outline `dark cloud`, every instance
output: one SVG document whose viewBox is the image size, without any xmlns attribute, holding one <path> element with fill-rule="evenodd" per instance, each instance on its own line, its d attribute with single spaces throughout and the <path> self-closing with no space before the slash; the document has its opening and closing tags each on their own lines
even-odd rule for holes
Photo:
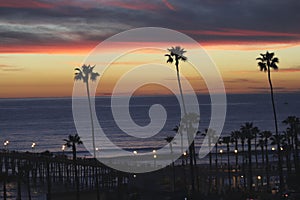
<svg viewBox="0 0 300 200">
<path fill-rule="evenodd" d="M 63 45 L 69 42 L 81 42 L 94 41 L 98 42 L 112 35 L 128 29 L 147 26 L 163 27 L 181 31 L 189 35 L 200 42 L 227 43 L 247 42 L 248 43 L 258 42 L 283 43 L 296 43 L 300 42 L 300 27 L 298 24 L 300 20 L 300 2 L 297 0 L 269 0 L 265 1 L 257 0 L 246 1 L 234 0 L 222 1 L 224 0 L 178 1 L 163 0 L 145 1 L 130 0 L 122 1 L 111 0 L 107 1 L 86 0 L 82 1 L 76 0 L 72 1 L 54 0 L 30 0 L 34 3 L 29 6 L 22 1 L 13 0 L 11 3 L 0 3 L 0 42 L 2 46 L 26 44 L 27 45 L 40 45 L 50 43 L 57 43 Z"/>
</svg>

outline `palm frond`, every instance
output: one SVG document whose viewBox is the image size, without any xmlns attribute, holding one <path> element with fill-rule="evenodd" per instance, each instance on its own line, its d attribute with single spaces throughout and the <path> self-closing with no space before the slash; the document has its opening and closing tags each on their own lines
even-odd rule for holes
<svg viewBox="0 0 300 200">
<path fill-rule="evenodd" d="M 167 63 L 173 63 L 173 59 L 171 55 L 170 54 L 166 54 L 164 55 L 168 57 Z"/>
<path fill-rule="evenodd" d="M 90 78 L 92 81 L 96 81 L 97 77 L 101 75 L 100 74 L 96 72 L 91 72 Z"/>
<path fill-rule="evenodd" d="M 267 71 L 267 68 L 266 63 L 262 62 L 258 62 L 258 65 L 260 69 L 260 71 L 265 71 L 263 72 Z"/>
</svg>

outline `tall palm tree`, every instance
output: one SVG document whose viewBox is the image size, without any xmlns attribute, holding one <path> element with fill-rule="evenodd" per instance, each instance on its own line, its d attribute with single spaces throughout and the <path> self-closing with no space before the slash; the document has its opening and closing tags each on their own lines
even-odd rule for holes
<svg viewBox="0 0 300 200">
<path fill-rule="evenodd" d="M 64 139 L 65 143 L 66 141 L 65 145 L 72 148 L 73 157 L 74 167 L 75 176 L 76 186 L 76 199 L 79 200 L 80 198 L 79 179 L 77 170 L 76 153 L 77 153 L 76 149 L 76 145 L 79 145 L 83 143 L 80 138 L 78 134 L 74 134 L 76 135 L 70 135 L 69 134 L 68 139 Z"/>
<path fill-rule="evenodd" d="M 253 138 L 253 134 L 255 127 L 253 127 L 253 123 L 246 122 L 244 126 L 243 124 L 240 129 L 241 129 L 242 134 L 244 134 L 247 140 L 248 154 L 248 187 L 251 192 L 252 190 L 253 179 L 252 170 L 252 151 L 251 149 L 252 145 L 251 141 L 254 137 Z"/>
<path fill-rule="evenodd" d="M 91 101 L 89 87 L 89 80 L 94 81 L 96 80 L 99 75 L 99 73 L 95 72 L 93 72 L 95 66 L 85 65 L 84 65 L 80 68 L 75 68 L 75 78 L 74 76 L 75 81 L 80 80 L 82 80 L 86 85 L 87 94 L 88 98 L 89 107 L 91 124 L 92 132 L 92 141 L 94 158 L 96 158 L 96 152 L 94 130 L 94 125 L 93 118 Z"/>
<path fill-rule="evenodd" d="M 236 169 L 238 168 L 238 143 L 240 135 L 241 134 L 240 131 L 236 130 L 237 131 L 232 131 L 231 134 L 231 143 L 234 143 L 235 149 L 237 152 L 235 152 L 235 161 L 236 159 L 235 163 Z"/>
<path fill-rule="evenodd" d="M 286 124 L 284 125 L 289 125 L 289 130 L 291 133 L 294 145 L 293 144 L 294 154 L 293 152 L 294 157 L 294 161 L 295 169 L 296 173 L 299 173 L 299 152 L 298 147 L 299 145 L 298 134 L 300 122 L 299 118 L 295 116 L 288 116 L 282 123 Z"/>
<path fill-rule="evenodd" d="M 185 61 L 188 59 L 183 54 L 187 52 L 182 48 L 180 46 L 177 46 L 166 49 L 170 52 L 169 53 L 164 55 L 168 57 L 167 63 L 171 63 L 172 64 L 175 60 L 175 64 L 177 75 L 177 79 L 180 92 L 180 94 L 183 106 L 184 115 L 186 116 L 187 114 L 186 108 L 184 100 L 183 94 L 180 77 L 179 70 L 179 62 L 181 61 Z M 192 191 L 194 192 L 195 188 L 194 179 L 194 154 L 193 156 L 194 148 L 194 143 L 191 142 L 193 141 L 188 141 L 190 145 L 189 148 L 189 152 L 190 166 Z M 191 127 L 187 126 L 187 131 L 188 137 L 189 139 L 189 134 L 191 131 Z"/>
<path fill-rule="evenodd" d="M 277 136 L 279 135 L 278 128 L 277 118 L 275 106 L 273 90 L 273 87 L 271 79 L 271 69 L 276 70 L 278 70 L 278 67 L 279 59 L 273 55 L 275 55 L 273 52 L 269 53 L 268 51 L 264 54 L 260 54 L 260 57 L 256 58 L 257 61 L 258 59 L 258 65 L 260 69 L 260 71 L 263 71 L 268 73 L 268 82 L 269 82 L 271 98 L 273 111 L 275 128 L 275 132 Z M 278 165 L 280 181 L 280 190 L 284 189 L 283 188 L 283 176 L 281 156 L 278 159 Z M 277 147 L 278 155 L 280 155 L 280 148 L 279 143 Z"/>
<path fill-rule="evenodd" d="M 229 185 L 229 189 L 231 189 L 231 176 L 230 161 L 230 146 L 231 140 L 230 136 L 227 136 L 222 138 L 222 143 L 225 144 L 226 144 L 227 152 L 227 167 L 228 175 Z"/>
<path fill-rule="evenodd" d="M 173 178 L 173 191 L 175 191 L 175 183 L 176 185 L 175 180 L 175 166 L 173 156 L 173 145 L 172 145 L 174 137 L 172 136 L 168 136 L 164 139 L 167 143 L 168 142 L 170 149 L 172 161 Z"/>
<path fill-rule="evenodd" d="M 171 63 L 171 65 L 174 61 L 175 59 L 175 63 L 177 74 L 177 79 L 179 87 L 181 97 L 183 105 L 184 113 L 185 114 L 187 114 L 184 102 L 183 94 L 182 89 L 180 78 L 179 71 L 179 62 L 181 61 L 185 61 L 188 59 L 183 54 L 187 52 L 182 48 L 179 46 L 175 46 L 177 47 L 171 47 L 169 50 L 168 48 L 169 54 L 166 54 L 164 55 L 168 57 L 167 63 Z"/>
</svg>

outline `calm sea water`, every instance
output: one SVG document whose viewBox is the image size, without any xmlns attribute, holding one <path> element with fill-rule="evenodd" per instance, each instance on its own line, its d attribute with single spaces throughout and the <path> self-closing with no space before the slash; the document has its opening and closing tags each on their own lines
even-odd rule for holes
<svg viewBox="0 0 300 200">
<path fill-rule="evenodd" d="M 73 121 L 72 110 L 72 102 L 71 98 L 50 98 L 44 99 L 37 98 L 33 99 L 0 99 L 0 141 L 2 145 L 5 140 L 10 140 L 9 150 L 32 151 L 31 146 L 32 142 L 36 142 L 37 144 L 34 150 L 38 152 L 48 150 L 52 152 L 61 152 L 61 147 L 65 138 L 70 134 L 76 133 L 76 129 Z M 179 122 L 179 110 L 178 102 L 174 96 L 156 96 L 154 97 L 132 97 L 130 104 L 130 115 L 137 124 L 142 126 L 147 125 L 150 121 L 148 114 L 149 107 L 154 104 L 162 104 L 165 108 L 168 114 L 166 123 L 163 129 L 156 135 L 148 139 L 141 139 L 130 137 L 121 131 L 116 124 L 112 116 L 109 97 L 100 97 L 96 98 L 96 109 L 99 122 L 106 134 L 114 143 L 123 148 L 128 149 L 149 149 L 158 148 L 165 144 L 164 139 L 166 136 L 174 134 L 172 130 Z M 246 122 L 252 122 L 262 130 L 274 130 L 273 114 L 269 94 L 242 94 L 237 95 L 227 95 L 227 116 L 222 135 L 230 134 L 231 131 L 239 129 L 242 124 Z M 290 115 L 300 116 L 300 93 L 294 93 L 292 94 L 276 94 L 275 98 L 279 124 L 279 129 L 283 131 L 286 127 L 280 122 Z M 200 95 L 198 97 L 200 104 L 201 117 L 200 128 L 202 132 L 208 125 L 210 117 L 210 99 L 208 95 Z M 80 155 L 90 155 L 85 150 L 84 146 L 79 147 Z"/>
</svg>

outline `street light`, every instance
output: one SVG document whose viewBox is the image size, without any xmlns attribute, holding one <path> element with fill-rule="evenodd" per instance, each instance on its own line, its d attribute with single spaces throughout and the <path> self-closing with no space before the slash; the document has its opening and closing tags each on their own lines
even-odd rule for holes
<svg viewBox="0 0 300 200">
<path fill-rule="evenodd" d="M 238 152 L 237 148 L 236 150 L 235 148 L 234 153 L 237 154 Z"/>
<path fill-rule="evenodd" d="M 35 149 L 36 143 L 34 141 L 31 146 L 31 147 L 34 153 L 34 147 Z"/>
<path fill-rule="evenodd" d="M 98 152 L 100 151 L 100 148 L 96 147 L 95 149 L 97 153 L 96 152 L 96 156 L 98 156 Z"/>
<path fill-rule="evenodd" d="M 67 146 L 63 145 L 62 146 L 63 155 L 64 155 L 65 147 Z"/>
<path fill-rule="evenodd" d="M 133 154 L 136 155 L 139 153 L 137 151 L 133 151 Z"/>
<path fill-rule="evenodd" d="M 7 145 L 8 147 L 9 142 L 7 139 L 4 143 L 5 150 L 7 150 Z"/>
<path fill-rule="evenodd" d="M 220 149 L 221 159 L 221 167 L 222 165 L 222 157 L 223 151 L 224 150 Z"/>
</svg>

